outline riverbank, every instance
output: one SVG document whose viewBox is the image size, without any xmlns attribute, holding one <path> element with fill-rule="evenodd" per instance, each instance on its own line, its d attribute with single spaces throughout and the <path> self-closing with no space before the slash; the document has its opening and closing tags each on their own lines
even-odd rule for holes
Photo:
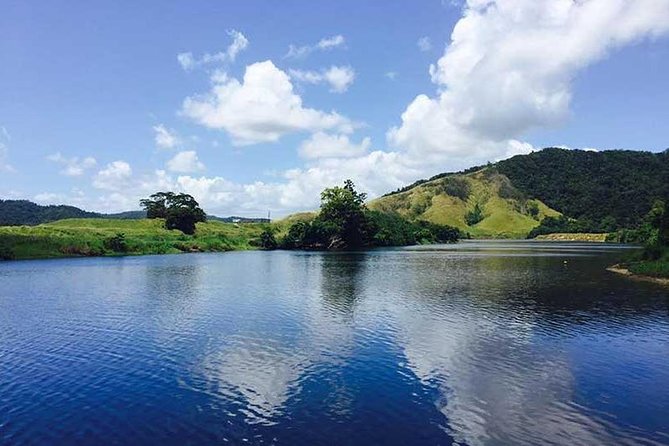
<svg viewBox="0 0 669 446">
<path fill-rule="evenodd" d="M 159 219 L 120 220 L 108 219 L 67 219 L 35 226 L 10 226 L 0 227 L 0 259 L 11 260 L 67 257 L 166 254 L 188 252 L 219 252 L 237 250 L 257 249 L 259 236 L 270 225 L 266 224 L 238 224 L 213 221 L 197 224 L 196 235 L 186 235 L 177 230 L 168 230 L 164 228 L 164 221 Z"/>
<path fill-rule="evenodd" d="M 605 269 L 611 272 L 623 275 L 635 280 L 650 282 L 659 284 L 669 286 L 669 277 L 659 277 L 634 273 L 630 268 L 635 269 L 627 265 L 616 264 Z"/>
<path fill-rule="evenodd" d="M 601 243 L 606 242 L 607 237 L 608 233 L 553 233 L 551 234 L 546 234 L 537 236 L 534 240 L 557 241 L 571 241 L 594 242 Z"/>
</svg>

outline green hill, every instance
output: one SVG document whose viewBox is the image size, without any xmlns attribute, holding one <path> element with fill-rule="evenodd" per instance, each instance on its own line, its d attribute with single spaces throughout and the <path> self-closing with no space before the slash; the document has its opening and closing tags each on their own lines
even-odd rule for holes
<svg viewBox="0 0 669 446">
<path fill-rule="evenodd" d="M 498 172 L 507 176 L 516 188 L 528 196 L 539 199 L 551 207 L 572 218 L 582 220 L 594 229 L 611 230 L 636 227 L 651 208 L 655 200 L 669 196 L 669 149 L 659 153 L 623 150 L 612 150 L 600 152 L 549 148 L 531 154 L 518 156 L 497 163 L 493 166 Z"/>
<path fill-rule="evenodd" d="M 80 256 L 156 254 L 188 252 L 213 252 L 253 248 L 260 234 L 267 226 L 263 224 L 233 224 L 214 221 L 197 224 L 197 233 L 191 237 L 177 230 L 168 230 L 164 228 L 164 221 L 160 219 L 88 219 L 67 219 L 35 226 L 8 226 L 0 227 L 0 259 L 24 259 Z M 119 251 L 112 242 L 119 234 L 123 234 L 125 250 Z"/>
<path fill-rule="evenodd" d="M 395 213 L 412 220 L 426 220 L 434 223 L 450 225 L 469 233 L 474 237 L 523 238 L 547 216 L 559 216 L 559 212 L 552 209 L 539 200 L 531 199 L 514 187 L 508 178 L 489 168 L 484 168 L 478 171 L 465 174 L 450 174 L 426 181 L 406 190 L 381 197 L 369 203 L 369 208 L 388 213 Z"/>
<path fill-rule="evenodd" d="M 486 166 L 474 167 L 459 173 L 442 173 L 390 193 L 370 203 L 370 207 L 387 212 L 396 212 L 409 218 L 426 220 L 453 225 L 470 232 L 474 237 L 522 237 L 538 226 L 544 217 L 565 216 L 557 220 L 548 219 L 551 224 L 537 228 L 538 233 L 551 232 L 550 228 L 558 228 L 558 232 L 575 228 L 580 232 L 611 232 L 619 229 L 637 227 L 653 205 L 653 201 L 669 196 L 669 150 L 659 153 L 623 150 L 590 151 L 548 148 L 526 155 L 520 155 Z M 466 224 L 466 215 L 473 211 L 477 203 L 485 218 L 479 223 L 471 225 Z M 471 190 L 466 194 L 456 187 L 459 181 Z M 539 213 L 534 210 L 535 203 Z"/>
</svg>

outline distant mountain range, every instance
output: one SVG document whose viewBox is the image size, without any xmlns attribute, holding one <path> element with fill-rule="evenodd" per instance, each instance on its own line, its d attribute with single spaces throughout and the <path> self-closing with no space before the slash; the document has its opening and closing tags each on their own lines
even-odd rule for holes
<svg viewBox="0 0 669 446">
<path fill-rule="evenodd" d="M 474 167 L 462 172 L 441 174 L 422 180 L 372 201 L 369 205 L 373 209 L 397 213 L 411 219 L 421 219 L 455 226 L 479 237 L 513 237 L 525 235 L 540 224 L 544 217 L 562 215 L 581 222 L 580 226 L 591 232 L 607 232 L 622 228 L 636 227 L 650 209 L 654 200 L 669 198 L 669 150 L 659 153 L 622 150 L 600 151 L 602 152 L 549 148 L 526 155 L 520 155 L 492 164 Z M 480 215 L 474 215 L 478 209 Z"/>
<path fill-rule="evenodd" d="M 78 218 L 135 219 L 141 219 L 146 217 L 146 211 L 129 211 L 118 213 L 106 214 L 86 211 L 73 206 L 61 205 L 40 205 L 27 200 L 0 200 L 0 226 L 31 225 L 36 225 L 63 219 Z M 209 215 L 207 217 L 212 220 L 234 223 L 265 223 L 269 221 L 267 218 L 226 217 L 220 217 Z"/>
</svg>

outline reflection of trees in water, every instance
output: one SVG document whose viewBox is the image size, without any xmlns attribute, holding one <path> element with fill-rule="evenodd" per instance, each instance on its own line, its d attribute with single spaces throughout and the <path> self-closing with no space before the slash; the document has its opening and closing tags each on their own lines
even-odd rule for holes
<svg viewBox="0 0 669 446">
<path fill-rule="evenodd" d="M 367 254 L 363 252 L 347 252 L 345 253 L 332 253 L 323 255 L 321 263 L 321 291 L 323 300 L 326 306 L 334 312 L 342 314 L 352 315 L 361 291 L 362 274 L 365 268 L 365 263 L 367 258 Z"/>
</svg>

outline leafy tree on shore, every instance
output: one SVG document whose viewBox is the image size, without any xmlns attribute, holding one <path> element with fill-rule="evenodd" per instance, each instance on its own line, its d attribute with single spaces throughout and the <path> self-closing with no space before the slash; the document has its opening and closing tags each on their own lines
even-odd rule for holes
<svg viewBox="0 0 669 446">
<path fill-rule="evenodd" d="M 321 213 L 311 221 L 301 221 L 292 225 L 280 245 L 286 249 L 354 249 L 373 246 L 391 246 L 410 245 L 419 242 L 440 242 L 444 243 L 457 241 L 460 235 L 459 230 L 451 227 L 424 222 L 410 222 L 399 216 L 368 210 L 365 205 L 366 194 L 357 192 L 352 181 L 347 180 L 342 187 L 338 186 L 325 189 L 321 195 Z"/>
<path fill-rule="evenodd" d="M 262 249 L 271 250 L 277 249 L 278 243 L 274 235 L 274 231 L 270 229 L 265 229 L 260 235 L 260 246 Z"/>
<path fill-rule="evenodd" d="M 152 195 L 147 199 L 140 200 L 140 205 L 147 211 L 147 218 L 164 218 L 166 229 L 177 229 L 186 234 L 191 235 L 195 233 L 196 223 L 206 221 L 206 214 L 200 207 L 198 203 L 191 195 L 182 193 L 176 194 L 172 192 L 159 192 Z"/>
<path fill-rule="evenodd" d="M 347 247 L 354 248 L 363 246 L 366 241 L 366 222 L 365 211 L 367 210 L 365 204 L 366 194 L 357 192 L 355 189 L 354 183 L 350 180 L 346 180 L 343 187 L 336 186 L 332 188 L 326 188 L 321 194 L 321 206 L 319 218 L 320 222 L 326 222 L 330 224 L 328 230 L 332 230 L 333 243 L 340 243 Z"/>
</svg>

